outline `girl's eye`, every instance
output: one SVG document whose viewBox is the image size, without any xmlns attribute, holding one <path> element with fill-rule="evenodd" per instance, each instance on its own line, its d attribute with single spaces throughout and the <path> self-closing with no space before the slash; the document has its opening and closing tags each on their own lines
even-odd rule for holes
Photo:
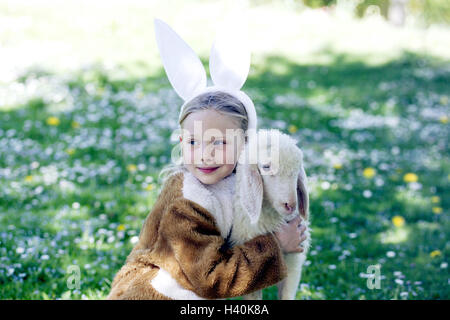
<svg viewBox="0 0 450 320">
<path fill-rule="evenodd" d="M 262 166 L 263 170 L 267 171 L 270 170 L 270 164 L 266 164 Z"/>
<path fill-rule="evenodd" d="M 198 142 L 194 140 L 190 140 L 189 143 L 189 144 L 193 146 L 198 144 Z"/>
<path fill-rule="evenodd" d="M 214 141 L 214 145 L 224 145 L 225 143 L 225 141 L 219 140 L 218 141 Z"/>
</svg>

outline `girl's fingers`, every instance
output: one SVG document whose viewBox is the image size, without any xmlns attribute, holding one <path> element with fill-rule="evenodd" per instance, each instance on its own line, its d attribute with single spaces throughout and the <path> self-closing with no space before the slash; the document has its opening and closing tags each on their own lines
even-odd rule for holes
<svg viewBox="0 0 450 320">
<path fill-rule="evenodd" d="M 296 217 L 289 222 L 290 223 L 294 224 L 294 223 L 298 225 L 301 221 L 301 219 L 299 215 L 296 216 Z"/>
</svg>

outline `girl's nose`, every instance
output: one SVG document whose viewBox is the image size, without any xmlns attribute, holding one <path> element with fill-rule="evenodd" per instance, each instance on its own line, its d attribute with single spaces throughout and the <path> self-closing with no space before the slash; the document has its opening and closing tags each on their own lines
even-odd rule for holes
<svg viewBox="0 0 450 320">
<path fill-rule="evenodd" d="M 212 149 L 211 146 L 207 145 L 205 146 L 203 146 L 202 153 L 202 162 L 209 164 L 214 162 L 215 151 L 213 147 Z"/>
</svg>

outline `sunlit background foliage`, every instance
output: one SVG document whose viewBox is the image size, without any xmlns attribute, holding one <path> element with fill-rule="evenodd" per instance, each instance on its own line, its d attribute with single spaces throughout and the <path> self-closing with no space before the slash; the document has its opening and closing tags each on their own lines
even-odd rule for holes
<svg viewBox="0 0 450 320">
<path fill-rule="evenodd" d="M 255 102 L 261 128 L 277 128 L 295 137 L 303 150 L 310 187 L 313 242 L 297 294 L 297 299 L 450 299 L 449 254 L 449 184 L 450 38 L 448 0 L 372 1 L 307 0 L 302 1 L 250 1 L 247 5 L 252 56 L 252 67 L 244 89 Z M 170 86 L 156 50 L 153 32 L 153 17 L 162 18 L 174 27 L 200 55 L 206 68 L 216 25 L 223 16 L 246 1 L 102 1 L 0 0 L 0 299 L 102 299 L 107 295 L 111 281 L 137 240 L 144 219 L 151 209 L 160 190 L 159 171 L 167 164 L 176 141 L 171 139 L 181 101 Z M 368 287 L 371 264 L 380 266 L 380 289 Z M 80 269 L 80 286 L 73 289 L 69 271 L 71 265 Z M 274 287 L 264 290 L 265 299 L 275 299 Z"/>
</svg>

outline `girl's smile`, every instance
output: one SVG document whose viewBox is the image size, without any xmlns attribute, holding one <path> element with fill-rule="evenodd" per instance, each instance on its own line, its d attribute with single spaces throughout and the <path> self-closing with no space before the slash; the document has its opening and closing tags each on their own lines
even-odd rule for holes
<svg viewBox="0 0 450 320">
<path fill-rule="evenodd" d="M 218 167 L 218 166 L 216 167 L 197 167 L 197 169 L 203 173 L 208 174 L 213 172 L 220 167 Z"/>
</svg>

